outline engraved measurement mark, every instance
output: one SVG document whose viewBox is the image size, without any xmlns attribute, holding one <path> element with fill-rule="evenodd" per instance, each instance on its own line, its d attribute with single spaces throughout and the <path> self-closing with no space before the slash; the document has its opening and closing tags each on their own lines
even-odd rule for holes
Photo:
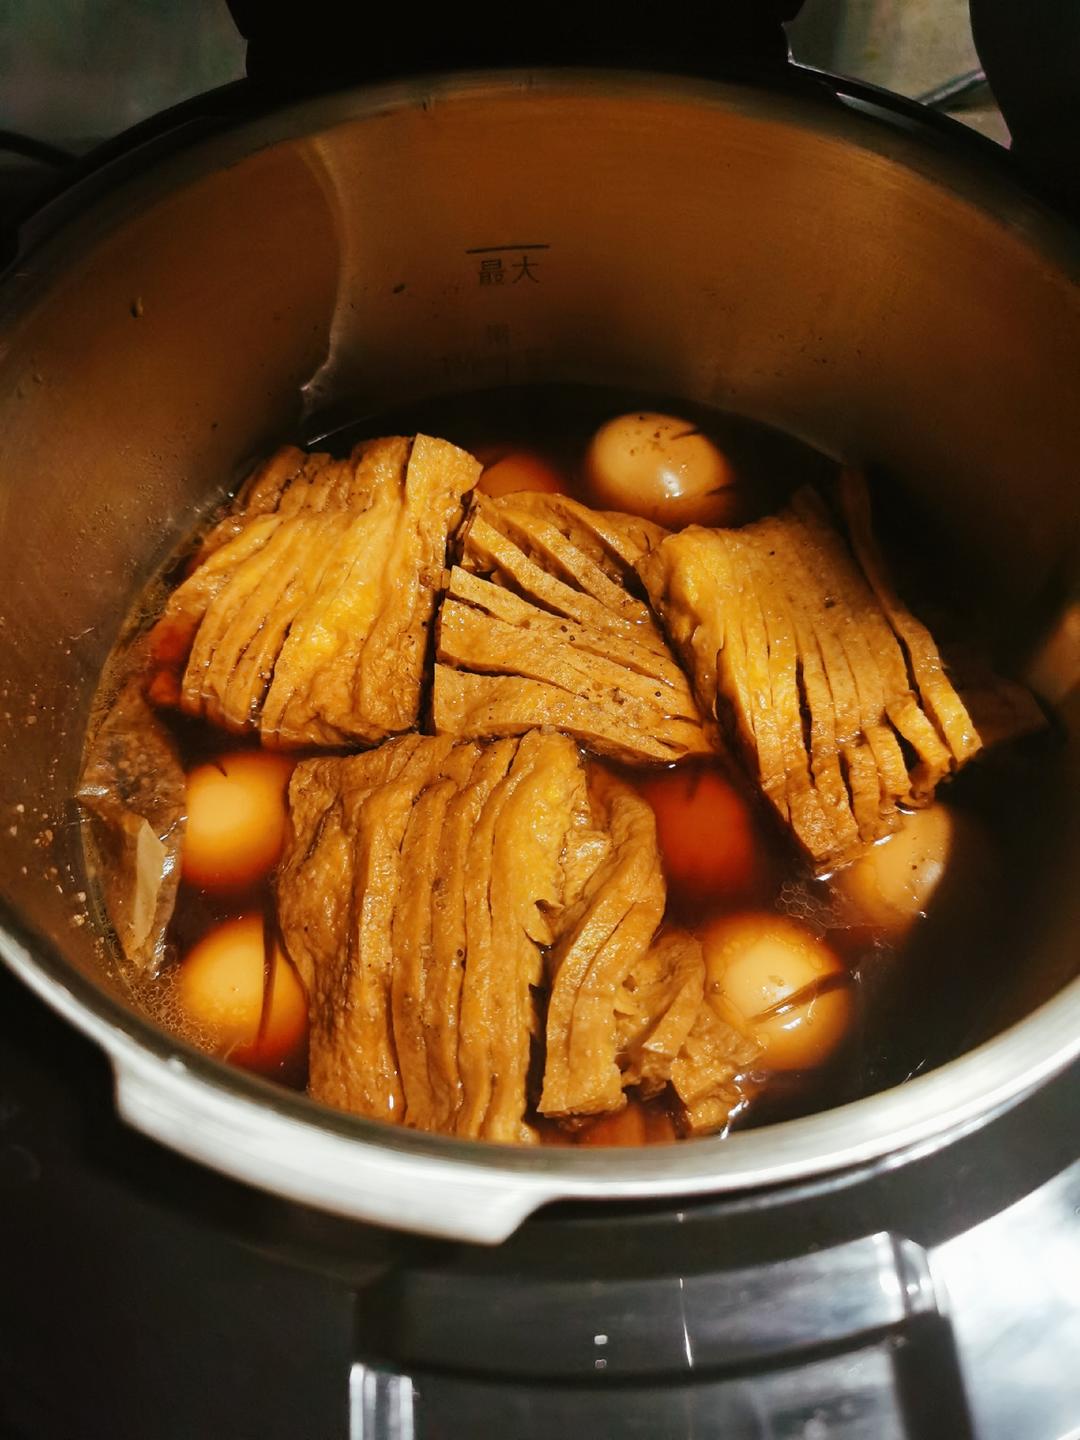
<svg viewBox="0 0 1080 1440">
<path fill-rule="evenodd" d="M 550 243 L 516 243 L 506 245 L 475 247 L 467 249 L 465 253 L 471 255 L 489 254 L 499 252 L 518 251 L 546 250 L 551 248 Z"/>
<path fill-rule="evenodd" d="M 477 281 L 480 286 L 490 287 L 506 284 L 508 275 L 512 277 L 508 283 L 515 285 L 524 282 L 539 284 L 539 256 L 534 253 L 551 249 L 548 243 L 526 242 L 506 245 L 472 247 L 466 250 L 466 255 L 478 257 Z"/>
</svg>

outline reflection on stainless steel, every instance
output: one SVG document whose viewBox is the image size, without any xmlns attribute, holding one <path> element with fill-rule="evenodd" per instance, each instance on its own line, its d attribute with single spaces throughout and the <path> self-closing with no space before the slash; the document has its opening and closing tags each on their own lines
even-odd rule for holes
<svg viewBox="0 0 1080 1440">
<path fill-rule="evenodd" d="M 938 1248 L 932 1255 L 932 1272 L 945 1293 L 979 1440 L 1066 1440 L 1080 1431 L 1080 1169 L 1080 1163 L 997 1216 Z"/>
<path fill-rule="evenodd" d="M 686 1286 L 684 1304 L 685 1323 L 698 1352 L 705 1351 L 715 1364 L 722 1355 L 734 1363 L 745 1357 L 759 1360 L 768 1353 L 791 1353 L 828 1344 L 849 1343 L 936 1310 L 936 1299 L 923 1252 L 911 1243 L 881 1233 L 790 1261 L 723 1275 L 724 1305 L 716 1304 L 720 1286 L 714 1278 L 704 1277 Z"/>
<path fill-rule="evenodd" d="M 839 457 L 875 457 L 933 509 L 943 528 L 972 557 L 970 595 L 990 619 L 1019 613 L 1018 647 L 1042 633 L 1073 562 L 1080 353 L 1080 251 L 1075 238 L 992 173 L 841 104 L 736 86 L 613 75 L 559 74 L 425 81 L 311 101 L 195 147 L 117 189 L 24 259 L 5 287 L 0 324 L 0 887 L 4 957 L 55 1007 L 110 1051 L 123 1115 L 151 1135 L 227 1172 L 345 1214 L 494 1242 L 552 1197 L 672 1196 L 765 1184 L 838 1167 L 964 1128 L 1065 1066 L 1080 1048 L 1078 984 L 982 1050 L 869 1101 L 760 1132 L 654 1152 L 508 1154 L 335 1116 L 186 1050 L 125 1006 L 92 923 L 72 795 L 90 694 L 133 593 L 253 455 L 294 432 L 312 405 L 353 417 L 414 398 L 504 381 L 596 381 L 653 388 L 771 422 Z M 1040 918 L 1018 970 L 1037 1004 L 1073 973 L 1079 891 L 1062 884 L 1059 911 Z M 509 245 L 539 247 L 526 284 L 483 285 L 479 253 Z M 1075 852 L 1062 851 L 1062 875 L 1075 871 Z"/>
<path fill-rule="evenodd" d="M 911 1440 L 893 1347 L 882 1344 L 798 1367 L 742 1378 L 706 1378 L 695 1386 L 639 1385 L 630 1391 L 602 1384 L 582 1388 L 556 1384 L 541 1387 L 444 1374 L 409 1377 L 353 1365 L 349 1440 L 419 1440 L 447 1434 L 445 1416 L 453 1416 L 453 1436 L 489 1440 L 547 1440 L 558 1435 L 593 1440 L 653 1440 L 657 1437 L 692 1437 L 696 1440 Z M 947 1440 L 968 1440 L 962 1432 L 952 1432 Z"/>
<path fill-rule="evenodd" d="M 685 1281 L 684 1277 L 679 1277 L 678 1282 L 679 1289 L 680 1315 L 682 1334 L 686 1360 L 686 1366 L 689 1371 L 694 1369 L 694 1353 L 691 1332 L 688 1322 L 685 1303 Z"/>
<path fill-rule="evenodd" d="M 414 1440 L 416 1433 L 414 1422 L 414 1389 L 412 1381 L 408 1378 L 354 1362 L 349 1375 L 349 1440 Z"/>
<path fill-rule="evenodd" d="M 394 1313 L 407 1316 L 407 1351 L 432 1369 L 452 1370 L 464 1335 L 477 1369 L 546 1383 L 558 1377 L 584 1384 L 601 1368 L 608 1384 L 640 1382 L 650 1378 L 690 1383 L 715 1371 L 780 1366 L 817 1358 L 823 1350 L 861 1350 L 887 1336 L 918 1334 L 941 1323 L 925 1254 L 911 1242 L 880 1233 L 772 1263 L 726 1266 L 721 1262 L 684 1275 L 616 1274 L 590 1285 L 577 1274 L 531 1275 L 525 1311 L 519 1288 L 476 1287 L 463 1281 L 455 1290 L 453 1325 L 448 1325 L 431 1277 L 402 1276 Z"/>
</svg>

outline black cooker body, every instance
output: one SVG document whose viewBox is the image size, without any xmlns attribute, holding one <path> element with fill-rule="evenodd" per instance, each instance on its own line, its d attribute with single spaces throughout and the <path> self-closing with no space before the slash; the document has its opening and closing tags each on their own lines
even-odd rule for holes
<svg viewBox="0 0 1080 1440">
<path fill-rule="evenodd" d="M 261 1440 L 452 1440 L 693 1436 L 721 1440 L 1058 1440 L 1080 1423 L 1080 1300 L 1062 1277 L 1080 1275 L 1080 1072 L 1074 1069 L 967 1134 L 862 1169 L 786 1188 L 680 1205 L 552 1207 L 495 1250 L 413 1237 L 337 1220 L 219 1177 L 135 1135 L 116 1120 L 107 1060 L 0 970 L 0 1013 L 6 1042 L 0 1055 L 0 1435 L 36 1440 L 161 1440 L 259 1436 Z M 765 84 L 819 88 L 890 115 L 896 124 L 937 127 L 943 146 L 986 145 L 899 98 L 788 68 L 781 25 L 800 5 L 756 0 L 624 18 L 555 6 L 540 27 L 488 27 L 456 13 L 426 27 L 408 52 L 413 70 L 566 61 L 700 71 L 700 55 L 722 55 L 722 73 L 751 73 Z M 191 138 L 299 94 L 400 70 L 397 34 L 332 4 L 268 7 L 231 0 L 249 44 L 249 80 L 151 121 L 92 156 L 45 214 L 48 227 L 114 177 Z M 1065 198 L 1058 146 L 1028 142 L 1034 184 Z M 997 0 L 972 0 L 1000 67 L 1017 63 L 1000 52 Z M 1067 45 L 1052 60 L 1069 65 Z"/>
</svg>

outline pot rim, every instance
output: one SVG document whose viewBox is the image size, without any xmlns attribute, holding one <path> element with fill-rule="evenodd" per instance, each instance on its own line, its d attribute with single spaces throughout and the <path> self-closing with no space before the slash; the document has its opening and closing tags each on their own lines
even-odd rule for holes
<svg viewBox="0 0 1080 1440">
<path fill-rule="evenodd" d="M 897 1162 L 901 1154 L 975 1127 L 1072 1063 L 1080 1053 L 1080 977 L 1012 1027 L 930 1073 L 833 1109 L 767 1127 L 673 1146 L 610 1151 L 514 1147 L 415 1132 L 335 1111 L 194 1050 L 124 1005 L 68 963 L 48 939 L 27 929 L 4 897 L 0 897 L 0 957 L 51 1007 L 105 1050 L 114 1068 L 119 1112 L 136 1127 L 204 1163 L 292 1198 L 354 1218 L 480 1241 L 499 1241 L 541 1205 L 560 1199 L 605 1201 L 688 1197 L 772 1186 L 873 1161 Z M 1000 220 L 1022 229 L 1035 249 L 1080 275 L 1080 254 L 1072 231 L 1003 174 L 1000 163 L 978 164 L 978 150 L 942 156 L 916 135 L 909 116 L 895 129 L 877 119 L 867 105 L 828 104 L 791 88 L 614 71 L 553 71 L 434 76 L 319 97 L 232 126 L 227 132 L 189 146 L 147 174 L 113 186 L 73 222 L 44 237 L 0 310 L 25 307 L 62 269 L 68 247 L 102 234 L 155 196 L 195 181 L 204 173 L 326 127 L 465 98 L 509 101 L 578 92 L 597 98 L 639 94 L 744 111 L 764 104 L 771 121 L 797 118 L 829 137 L 846 139 L 932 176 Z M 444 1211 L 433 1216 L 432 1189 Z"/>
<path fill-rule="evenodd" d="M 26 931 L 0 899 L 0 958 L 47 1004 L 106 1053 L 114 1072 L 118 1110 L 135 1128 L 195 1160 L 291 1199 L 355 1219 L 482 1243 L 499 1243 L 540 1207 L 561 1199 L 602 1202 L 688 1198 L 748 1191 L 804 1180 L 875 1161 L 895 1166 L 975 1129 L 1075 1062 L 1080 1052 L 1080 978 L 1007 1030 L 933 1071 L 838 1107 L 756 1130 L 642 1149 L 578 1149 L 503 1145 L 413 1131 L 338 1111 L 195 1050 L 126 1007 L 68 964 L 51 943 Z"/>
</svg>

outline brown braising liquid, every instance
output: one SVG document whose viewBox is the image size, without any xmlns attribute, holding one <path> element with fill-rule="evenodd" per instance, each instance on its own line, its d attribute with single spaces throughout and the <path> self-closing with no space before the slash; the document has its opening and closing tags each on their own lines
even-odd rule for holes
<svg viewBox="0 0 1080 1440">
<path fill-rule="evenodd" d="M 739 793 L 749 819 L 755 863 L 752 877 L 726 894 L 670 893 L 665 921 L 698 931 L 718 917 L 749 909 L 772 910 L 803 922 L 841 958 L 853 1003 L 850 1030 L 830 1060 L 812 1070 L 755 1073 L 748 1077 L 748 1102 L 732 1123 L 757 1126 L 832 1106 L 892 1085 L 943 1062 L 1012 1018 L 1001 1004 L 1029 936 L 1031 906 L 1017 906 L 1017 895 L 1034 899 L 1053 871 L 1053 838 L 1064 804 L 1058 746 L 1052 731 L 982 757 L 942 790 L 940 798 L 966 818 L 961 844 L 929 909 L 898 945 L 854 915 L 830 882 L 812 877 L 752 784 L 727 759 L 691 762 L 698 770 L 712 769 Z M 490 466 L 504 456 L 527 451 L 559 474 L 569 494 L 593 504 L 583 466 L 584 453 L 595 428 L 614 415 L 639 409 L 678 414 L 701 428 L 731 460 L 738 478 L 742 521 L 775 511 L 798 484 L 828 484 L 835 470 L 827 458 L 776 431 L 660 396 L 584 387 L 527 387 L 456 396 L 374 415 L 328 436 L 312 436 L 312 447 L 344 453 L 361 438 L 421 431 L 453 441 Z M 225 897 L 182 884 L 169 934 L 170 954 L 179 959 L 222 921 L 257 909 L 273 915 L 273 876 Z M 544 1144 L 657 1144 L 677 1138 L 664 1102 L 632 1100 L 626 1112 L 567 1131 L 532 1113 Z M 167 714 L 187 769 L 229 751 L 257 745 L 198 721 Z M 206 1040 L 184 1027 L 171 994 L 169 969 L 139 996 L 157 1018 L 198 1045 Z M 297 1054 L 276 1067 L 275 1079 L 303 1088 L 306 1058 Z M 656 773 L 615 767 L 622 778 L 647 793 Z M 174 564 L 181 574 L 188 550 Z"/>
</svg>

